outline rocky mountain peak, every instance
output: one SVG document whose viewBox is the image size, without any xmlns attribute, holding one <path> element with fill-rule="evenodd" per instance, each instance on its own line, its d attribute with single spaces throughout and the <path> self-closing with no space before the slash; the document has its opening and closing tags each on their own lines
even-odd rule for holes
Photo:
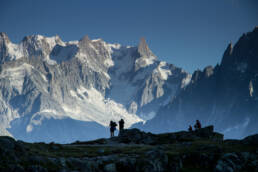
<svg viewBox="0 0 258 172">
<path fill-rule="evenodd" d="M 138 47 L 138 51 L 141 56 L 145 56 L 150 57 L 151 56 L 156 57 L 149 48 L 146 42 L 145 38 L 141 37 L 143 38 L 140 38 L 140 41 Z"/>
<path fill-rule="evenodd" d="M 249 70 L 251 70 L 256 69 L 258 65 L 257 61 L 258 53 L 258 29 L 256 26 L 253 31 L 243 34 L 234 46 L 234 48 L 231 43 L 230 43 L 225 51 L 221 62 L 221 66 L 223 69 L 230 68 L 234 70 L 235 68 L 238 71 L 244 72 L 247 68 L 248 66 Z"/>
<path fill-rule="evenodd" d="M 40 35 L 28 35 L 30 36 L 25 36 L 22 41 L 23 44 L 35 44 L 39 41 L 43 39 L 44 39 L 44 37 Z"/>
<path fill-rule="evenodd" d="M 148 46 L 144 37 L 141 37 L 140 40 L 138 47 L 139 49 L 143 48 L 141 49 L 148 49 Z"/>
<path fill-rule="evenodd" d="M 88 35 L 85 35 L 84 37 L 80 39 L 79 44 L 82 45 L 87 45 L 92 41 L 90 40 Z"/>
<path fill-rule="evenodd" d="M 55 41 L 60 44 L 64 43 L 63 42 L 59 35 L 56 35 L 55 37 Z"/>
<path fill-rule="evenodd" d="M 134 70 L 136 71 L 140 69 L 141 68 L 147 67 L 148 66 L 152 64 L 156 61 L 157 58 L 152 52 L 149 48 L 147 44 L 145 39 L 143 38 L 141 38 L 139 43 L 138 45 L 138 49 L 139 57 L 135 62 L 135 68 Z"/>
<path fill-rule="evenodd" d="M 231 60 L 230 57 L 233 51 L 233 47 L 232 43 L 229 43 L 229 44 L 226 49 L 223 55 L 221 64 L 224 64 L 222 65 L 230 63 Z"/>
</svg>

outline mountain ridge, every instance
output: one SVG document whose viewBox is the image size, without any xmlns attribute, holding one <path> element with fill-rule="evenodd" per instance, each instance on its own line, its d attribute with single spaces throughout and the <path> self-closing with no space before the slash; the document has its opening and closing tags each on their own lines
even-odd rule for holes
<svg viewBox="0 0 258 172">
<path fill-rule="evenodd" d="M 198 70 L 193 73 L 192 78 L 189 85 L 183 90 L 179 94 L 175 99 L 158 112 L 154 119 L 147 122 L 142 128 L 148 131 L 157 132 L 163 131 L 181 130 L 193 123 L 196 119 L 200 119 L 206 125 L 215 125 L 218 131 L 224 133 L 226 138 L 242 138 L 248 135 L 257 133 L 258 131 L 257 125 L 258 119 L 257 111 L 258 105 L 257 91 L 258 61 L 258 28 L 256 27 L 253 31 L 243 34 L 235 45 L 229 44 L 224 53 L 220 64 L 216 65 L 215 67 L 209 66 L 202 71 Z"/>
<path fill-rule="evenodd" d="M 84 130 L 91 136 L 95 131 L 90 131 L 86 125 L 78 130 L 76 123 L 85 122 L 95 126 L 99 126 L 98 132 L 95 133 L 96 138 L 105 133 L 107 137 L 109 121 L 113 120 L 117 121 L 124 117 L 127 127 L 138 127 L 144 130 L 156 133 L 182 130 L 197 119 L 201 120 L 204 125 L 215 125 L 218 131 L 224 133 L 226 138 L 240 138 L 258 132 L 256 125 L 258 118 L 256 114 L 257 110 L 257 86 L 258 28 L 256 27 L 253 31 L 242 35 L 239 40 L 234 46 L 230 43 L 224 53 L 220 64 L 214 66 L 208 66 L 202 70 L 196 70 L 192 76 L 182 69 L 158 59 L 149 48 L 145 39 L 141 38 L 138 46 L 123 46 L 119 44 L 110 44 L 100 39 L 90 40 L 87 35 L 78 41 L 63 42 L 59 36 L 49 37 L 38 35 L 27 36 L 18 44 L 13 44 L 5 33 L 0 33 L 0 59 L 1 63 L 0 84 L 1 91 L 0 98 L 0 111 L 1 133 L 8 134 L 15 133 L 14 138 L 34 140 L 36 135 L 43 133 L 43 141 L 52 141 L 48 135 L 52 132 L 58 136 L 56 141 L 65 142 L 72 142 L 64 131 L 74 130 L 75 139 L 79 140 L 87 136 L 76 133 Z M 52 128 L 51 132 L 46 132 L 44 128 Z"/>
<path fill-rule="evenodd" d="M 25 140 L 31 137 L 30 141 L 32 141 L 36 131 L 44 133 L 41 137 L 46 139 L 49 134 L 39 128 L 49 122 L 49 129 L 52 124 L 51 119 L 60 120 L 67 117 L 76 120 L 88 122 L 95 122 L 103 126 L 103 133 L 105 133 L 110 120 L 114 120 L 118 121 L 122 118 L 126 119 L 126 128 L 134 123 L 153 118 L 160 105 L 166 103 L 169 99 L 177 94 L 180 89 L 186 85 L 191 75 L 185 72 L 181 69 L 158 60 L 148 47 L 145 40 L 141 40 L 138 47 L 133 47 L 123 46 L 119 44 L 109 44 L 100 39 L 94 40 L 90 40 L 88 36 L 84 36 L 81 40 L 75 41 L 63 42 L 59 36 L 50 37 L 46 37 L 39 35 L 26 36 L 19 44 L 13 44 L 5 34 L 0 34 L 3 35 L 0 39 L 1 63 L 0 85 L 1 91 L 1 105 L 0 116 L 2 123 L 2 131 L 16 133 L 14 137 Z M 60 141 L 70 141 L 63 131 L 56 139 Z M 56 125 L 65 131 L 72 127 L 76 129 L 75 123 L 71 126 Z M 85 128 L 86 132 L 93 132 Z M 52 132 L 61 132 L 58 129 Z M 96 138 L 100 136 L 98 131 Z M 153 110 L 151 107 L 157 107 Z M 13 130 L 14 127 L 18 132 Z"/>
</svg>

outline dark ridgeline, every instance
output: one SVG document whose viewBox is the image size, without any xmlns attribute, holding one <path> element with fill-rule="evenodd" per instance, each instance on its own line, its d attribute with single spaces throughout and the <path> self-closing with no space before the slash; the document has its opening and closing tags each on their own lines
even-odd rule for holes
<svg viewBox="0 0 258 172">
<path fill-rule="evenodd" d="M 215 67 L 209 66 L 202 71 L 198 70 L 193 73 L 190 84 L 184 89 L 167 105 L 163 108 L 161 108 L 155 117 L 149 121 L 143 126 L 139 127 L 147 131 L 158 132 L 165 132 L 179 130 L 183 130 L 187 126 L 197 119 L 200 119 L 204 125 L 215 125 L 217 130 L 224 133 L 226 138 L 242 138 L 248 135 L 258 133 L 258 81 L 258 26 L 253 31 L 242 35 L 238 41 L 234 46 L 230 43 L 224 53 L 221 63 L 216 65 Z"/>
</svg>

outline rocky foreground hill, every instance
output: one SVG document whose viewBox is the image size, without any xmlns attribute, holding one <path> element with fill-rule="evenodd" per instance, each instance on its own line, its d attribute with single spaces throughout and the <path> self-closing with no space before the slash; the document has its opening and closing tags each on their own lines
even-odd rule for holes
<svg viewBox="0 0 258 172">
<path fill-rule="evenodd" d="M 35 172 L 56 171 L 80 171 L 95 172 L 99 171 L 112 172 L 120 171 L 125 172 L 144 171 L 148 172 L 155 171 L 211 171 L 221 172 L 240 171 L 258 171 L 258 134 L 247 137 L 242 140 L 224 140 L 222 134 L 213 132 L 213 125 L 196 131 L 190 132 L 185 131 L 174 133 L 155 134 L 143 132 L 137 129 L 124 130 L 119 136 L 111 139 L 101 139 L 85 142 L 75 142 L 71 144 L 58 144 L 52 143 L 48 144 L 42 143 L 28 143 L 20 141 L 15 141 L 13 138 L 5 136 L 0 137 L 0 171 L 31 171 Z"/>
</svg>

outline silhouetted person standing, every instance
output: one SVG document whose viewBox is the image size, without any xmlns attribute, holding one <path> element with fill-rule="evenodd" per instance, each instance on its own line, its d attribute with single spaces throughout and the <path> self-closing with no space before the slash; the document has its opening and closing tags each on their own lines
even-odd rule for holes
<svg viewBox="0 0 258 172">
<path fill-rule="evenodd" d="M 201 124 L 199 120 L 196 120 L 196 124 L 194 126 L 195 130 L 201 129 Z"/>
<path fill-rule="evenodd" d="M 192 127 L 193 126 L 189 125 L 188 131 L 191 132 L 193 131 Z"/>
<path fill-rule="evenodd" d="M 124 120 L 122 118 L 119 122 L 119 129 L 121 132 L 124 128 Z"/>
<path fill-rule="evenodd" d="M 116 126 L 117 126 L 116 122 L 110 121 L 110 126 L 109 124 L 110 128 L 111 137 L 114 137 L 114 131 L 116 130 Z"/>
</svg>

